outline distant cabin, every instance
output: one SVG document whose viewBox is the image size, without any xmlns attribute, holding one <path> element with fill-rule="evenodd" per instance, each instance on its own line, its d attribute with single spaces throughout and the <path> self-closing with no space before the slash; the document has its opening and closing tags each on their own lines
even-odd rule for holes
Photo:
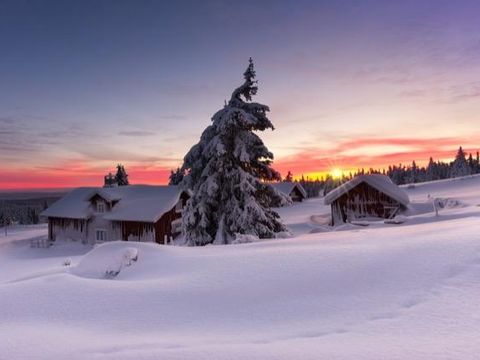
<svg viewBox="0 0 480 360">
<path fill-rule="evenodd" d="M 271 183 L 272 186 L 277 190 L 286 195 L 290 197 L 290 199 L 294 202 L 300 202 L 306 199 L 307 198 L 307 194 L 305 190 L 302 185 L 296 182 L 279 182 L 277 183 Z"/>
<path fill-rule="evenodd" d="M 155 242 L 161 244 L 167 243 L 181 232 L 181 214 L 190 194 L 176 186 L 129 185 L 120 187 L 102 188 L 85 187 L 74 189 L 44 211 L 39 215 L 48 218 L 48 237 L 50 241 L 65 239 L 75 240 L 90 244 L 116 240 Z"/>
<path fill-rule="evenodd" d="M 409 202 L 408 195 L 402 189 L 392 182 L 390 178 L 384 175 L 376 174 L 371 175 L 360 175 L 332 190 L 325 196 L 324 201 L 326 205 L 331 205 L 332 225 L 336 225 L 360 219 L 371 218 L 380 218 L 389 219 L 393 217 L 408 206 Z"/>
</svg>

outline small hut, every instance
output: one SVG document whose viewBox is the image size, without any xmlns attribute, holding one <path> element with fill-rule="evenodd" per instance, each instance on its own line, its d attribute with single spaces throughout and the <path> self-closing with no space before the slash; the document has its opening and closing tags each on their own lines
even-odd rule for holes
<svg viewBox="0 0 480 360">
<path fill-rule="evenodd" d="M 290 197 L 290 199 L 294 202 L 301 202 L 307 198 L 307 194 L 305 190 L 302 185 L 296 182 L 280 182 L 276 183 L 271 183 L 272 186 L 277 190 L 286 195 Z"/>
<path fill-rule="evenodd" d="M 324 201 L 326 205 L 331 205 L 332 225 L 338 225 L 342 223 L 369 218 L 381 218 L 388 219 L 392 218 L 402 210 L 406 209 L 409 203 L 409 199 L 405 191 L 392 182 L 390 178 L 384 175 L 376 174 L 370 175 L 360 175 L 332 190 L 325 197 Z"/>
</svg>

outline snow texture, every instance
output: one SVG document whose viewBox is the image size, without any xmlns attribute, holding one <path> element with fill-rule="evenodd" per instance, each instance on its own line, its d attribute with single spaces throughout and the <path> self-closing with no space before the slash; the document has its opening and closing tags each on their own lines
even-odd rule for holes
<svg viewBox="0 0 480 360">
<path fill-rule="evenodd" d="M 30 248 L 30 239 L 46 235 L 46 226 L 14 228 L 6 238 L 0 230 L 0 359 L 103 359 L 178 359 L 283 360 L 297 359 L 368 360 L 476 360 L 480 351 L 480 281 L 480 176 L 420 184 L 405 189 L 411 200 L 412 210 L 403 224 L 372 223 L 367 226 L 346 225 L 323 233 L 330 211 L 320 197 L 277 210 L 285 224 L 296 234 L 294 238 L 263 241 L 226 246 L 181 247 L 132 242 L 113 242 L 94 248 L 76 243 L 59 243 L 47 249 Z M 125 267 L 112 279 L 104 278 L 103 272 L 122 262 L 123 254 L 135 254 L 138 260 Z M 456 200 L 463 205 L 440 208 L 438 217 L 433 210 L 432 200 L 438 198 Z M 62 265 L 66 258 L 72 259 L 70 267 Z"/>
</svg>

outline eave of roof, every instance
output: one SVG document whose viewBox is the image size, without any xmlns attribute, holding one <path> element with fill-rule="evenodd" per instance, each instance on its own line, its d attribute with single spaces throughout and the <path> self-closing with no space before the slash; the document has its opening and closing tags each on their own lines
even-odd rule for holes
<svg viewBox="0 0 480 360">
<path fill-rule="evenodd" d="M 359 185 L 364 182 L 370 186 L 387 195 L 406 207 L 409 203 L 409 198 L 405 191 L 392 182 L 386 175 L 374 174 L 372 175 L 360 175 L 330 191 L 324 198 L 324 204 L 329 205 L 340 197 Z"/>
</svg>

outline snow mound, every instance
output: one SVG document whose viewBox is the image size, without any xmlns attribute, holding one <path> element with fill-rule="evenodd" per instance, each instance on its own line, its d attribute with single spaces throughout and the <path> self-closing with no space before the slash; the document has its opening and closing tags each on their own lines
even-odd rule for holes
<svg viewBox="0 0 480 360">
<path fill-rule="evenodd" d="M 236 234 L 235 240 L 232 241 L 232 244 L 238 244 L 247 243 L 258 242 L 259 240 L 258 236 L 250 234 Z"/>
<path fill-rule="evenodd" d="M 311 229 L 309 233 L 312 234 L 319 233 L 328 232 L 332 231 L 333 228 L 329 226 L 318 226 L 318 227 Z"/>
<path fill-rule="evenodd" d="M 407 217 L 403 215 L 398 215 L 391 219 L 385 219 L 384 222 L 386 224 L 396 224 L 396 225 L 405 223 L 407 221 Z"/>
<path fill-rule="evenodd" d="M 71 273 L 81 277 L 101 279 L 111 279 L 116 277 L 124 268 L 132 265 L 139 259 L 139 251 L 138 247 L 130 246 L 126 247 L 125 242 L 119 241 L 114 241 L 116 242 L 107 243 L 97 246 L 83 257 L 77 265 L 70 270 Z"/>
</svg>

